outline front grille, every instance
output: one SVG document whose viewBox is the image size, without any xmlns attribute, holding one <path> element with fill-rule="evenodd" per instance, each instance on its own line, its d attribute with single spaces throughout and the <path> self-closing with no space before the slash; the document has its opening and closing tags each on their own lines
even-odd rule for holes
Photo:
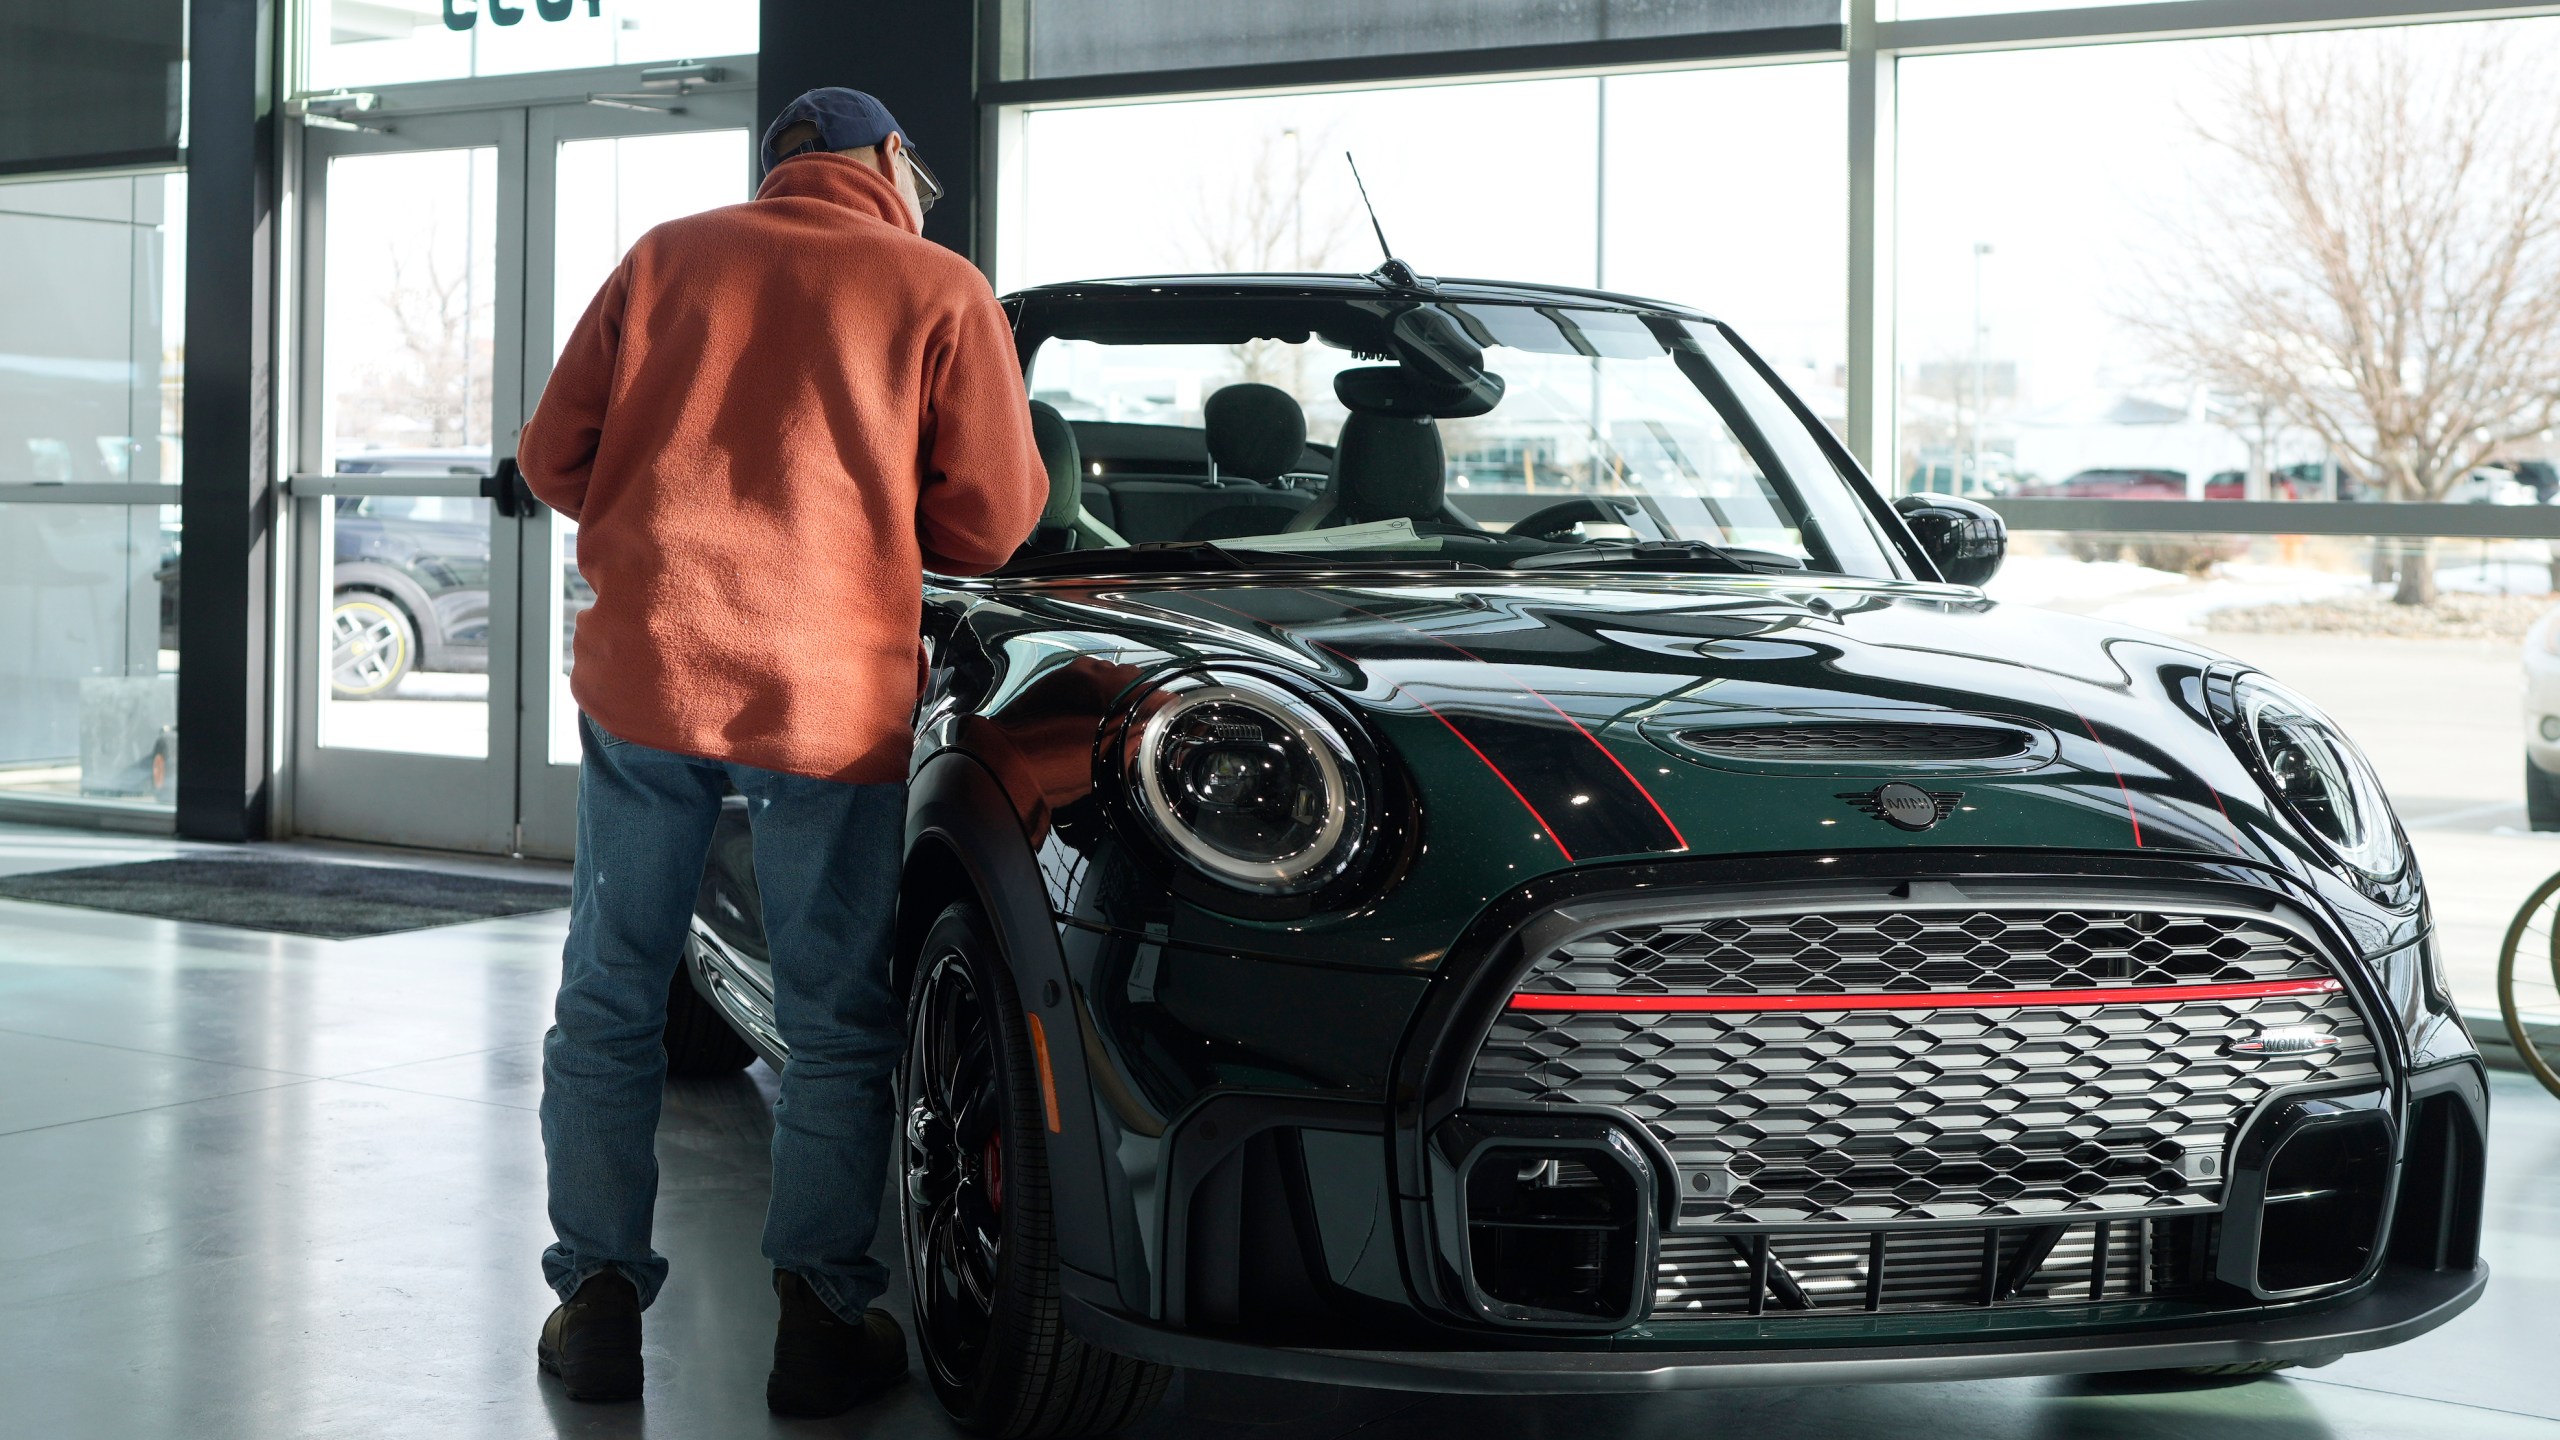
<svg viewBox="0 0 2560 1440">
<path fill-rule="evenodd" d="M 1630 926 L 1570 941 L 1536 963 L 1519 988 L 1532 993 L 1765 994 L 2067 988 L 2098 986 L 2195 984 L 2327 976 L 2330 968 L 2289 931 L 2261 919 L 2109 909 L 1909 909 L 1827 914 L 1736 915 Z"/>
<path fill-rule="evenodd" d="M 1664 1236 L 1652 1308 L 1655 1318 L 1799 1312 L 1871 1311 L 2091 1303 L 2103 1300 L 2183 1298 L 2204 1292 L 2216 1218 L 2208 1215 L 1995 1226 L 1862 1231 L 1842 1226 L 1819 1231 Z"/>
<path fill-rule="evenodd" d="M 1566 944 L 1534 965 L 1518 1003 L 1671 1004 L 1751 1004 L 1750 996 L 1872 996 L 1925 1009 L 1506 1009 L 1481 1048 L 1468 1091 L 1471 1104 L 1571 1103 L 1617 1107 L 1651 1127 L 1680 1168 L 1680 1226 L 1845 1224 L 2199 1213 L 2220 1204 L 2222 1160 L 2238 1124 L 2278 1088 L 2374 1081 L 2380 1072 L 2374 1043 L 2344 992 L 2199 997 L 2191 987 L 2269 982 L 2323 985 L 2334 972 L 2303 938 L 2265 920 L 2180 911 L 1992 907 L 1748 916 L 1636 927 Z M 2244 1056 L 2226 1048 L 2269 1029 L 2324 1047 Z M 1927 997 L 1986 990 L 2045 993 L 1942 1005 Z M 2052 994 L 2104 984 L 2104 1004 Z"/>
<path fill-rule="evenodd" d="M 1973 760 L 2004 758 L 2024 753 L 2033 738 L 2025 732 L 1993 726 L 1915 723 L 1798 723 L 1785 725 L 1743 726 L 1683 731 L 1675 737 L 1684 748 L 1713 757 L 1740 760 L 1844 763 Z"/>
</svg>

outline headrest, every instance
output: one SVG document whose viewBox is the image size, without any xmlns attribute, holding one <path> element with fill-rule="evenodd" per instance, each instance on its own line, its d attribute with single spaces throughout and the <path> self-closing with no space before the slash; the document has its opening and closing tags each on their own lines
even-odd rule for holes
<svg viewBox="0 0 2560 1440">
<path fill-rule="evenodd" d="M 1203 408 L 1207 452 L 1220 473 L 1268 483 L 1301 467 L 1306 437 L 1305 415 L 1297 400 L 1286 391 L 1267 384 L 1245 383 L 1226 386 L 1208 397 Z"/>
<path fill-rule="evenodd" d="M 1035 442 L 1049 481 L 1048 499 L 1039 523 L 1044 527 L 1072 526 L 1081 511 L 1082 464 L 1080 450 L 1072 426 L 1055 407 L 1035 399 L 1029 405 Z"/>
<path fill-rule="evenodd" d="M 1355 410 L 1346 418 L 1338 440 L 1334 471 L 1337 524 L 1354 524 L 1396 519 L 1435 521 L 1442 519 L 1445 491 L 1445 458 L 1436 422 L 1428 417 L 1399 417 Z"/>
</svg>

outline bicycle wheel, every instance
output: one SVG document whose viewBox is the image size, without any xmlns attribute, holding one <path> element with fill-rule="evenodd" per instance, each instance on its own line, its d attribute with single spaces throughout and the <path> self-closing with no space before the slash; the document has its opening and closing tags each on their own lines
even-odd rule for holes
<svg viewBox="0 0 2560 1440">
<path fill-rule="evenodd" d="M 2498 979 L 2501 1013 L 2512 1043 L 2529 1070 L 2555 1095 L 2560 1095 L 2560 873 L 2545 880 L 2522 906 L 2508 928 L 2500 952 Z"/>
</svg>

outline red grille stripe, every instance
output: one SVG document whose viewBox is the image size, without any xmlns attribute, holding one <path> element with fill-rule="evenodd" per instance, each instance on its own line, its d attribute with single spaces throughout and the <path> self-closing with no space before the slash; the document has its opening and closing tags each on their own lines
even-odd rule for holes
<svg viewBox="0 0 2560 1440">
<path fill-rule="evenodd" d="M 2333 994 L 2343 987 L 2333 978 L 2210 984 L 2071 989 L 1831 994 L 1656 996 L 1514 993 L 1507 1008 L 1517 1011 L 1617 1013 L 1735 1013 L 1979 1009 L 2049 1006 L 2080 1007 L 2113 1004 L 2161 1004 Z"/>
</svg>

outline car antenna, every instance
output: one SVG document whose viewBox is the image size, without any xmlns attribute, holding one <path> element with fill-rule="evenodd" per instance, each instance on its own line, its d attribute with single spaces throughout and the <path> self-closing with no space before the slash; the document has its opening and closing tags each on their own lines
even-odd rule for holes
<svg viewBox="0 0 2560 1440">
<path fill-rule="evenodd" d="M 1387 240 L 1352 153 L 1346 149 L 1345 156 L 1384 257 L 1382 264 L 1369 277 L 1391 289 L 1428 290 L 1434 288 L 1406 262 L 1397 257 Z"/>
</svg>

